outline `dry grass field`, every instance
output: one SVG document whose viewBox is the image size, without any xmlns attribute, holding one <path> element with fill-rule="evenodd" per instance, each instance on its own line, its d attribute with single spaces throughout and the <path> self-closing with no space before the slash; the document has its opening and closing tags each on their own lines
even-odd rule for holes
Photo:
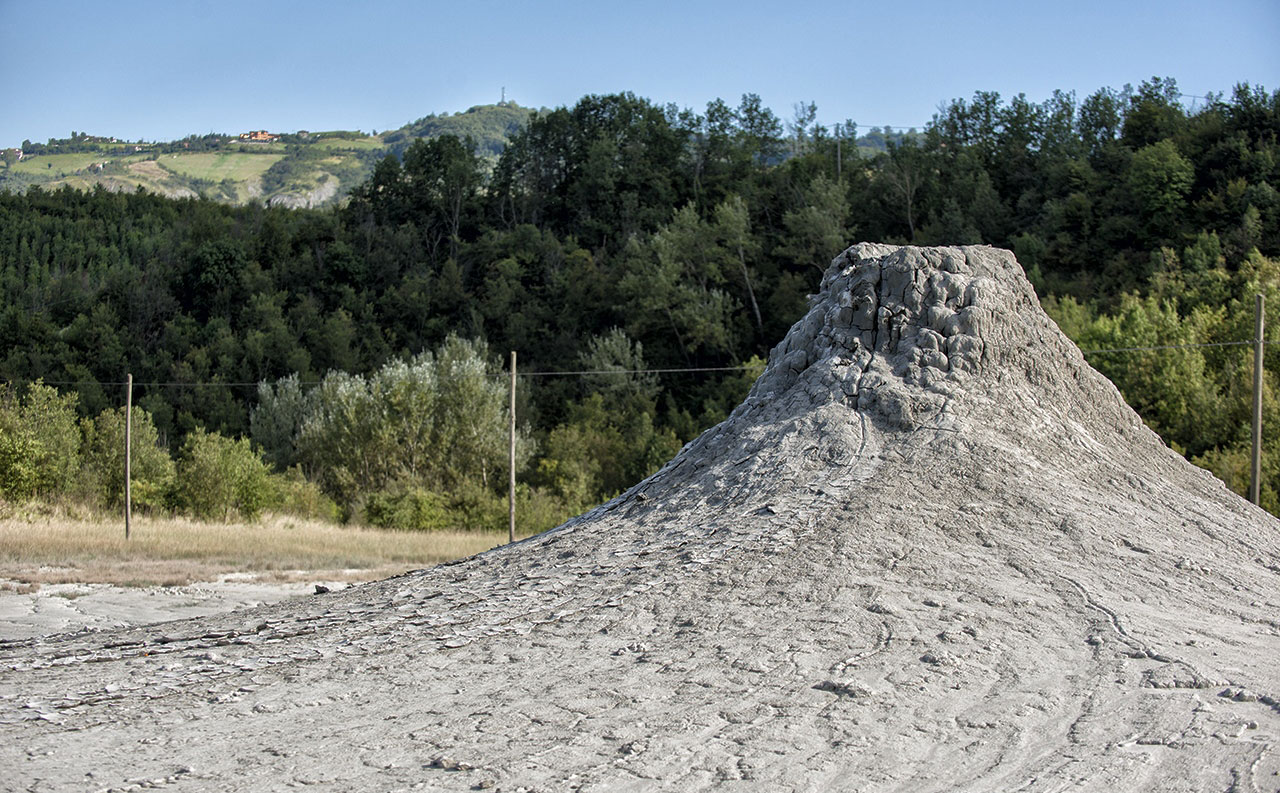
<svg viewBox="0 0 1280 793">
<path fill-rule="evenodd" d="M 268 516 L 257 523 L 205 523 L 182 518 L 138 517 L 133 523 L 130 540 L 125 541 L 122 521 L 51 514 L 0 518 L 0 578 L 26 585 L 49 583 L 106 583 L 128 586 L 172 586 L 215 579 L 228 573 L 252 573 L 261 580 L 282 581 L 316 578 L 355 581 L 371 580 L 479 553 L 506 541 L 505 534 L 469 532 L 399 532 L 341 526 L 281 516 Z"/>
</svg>

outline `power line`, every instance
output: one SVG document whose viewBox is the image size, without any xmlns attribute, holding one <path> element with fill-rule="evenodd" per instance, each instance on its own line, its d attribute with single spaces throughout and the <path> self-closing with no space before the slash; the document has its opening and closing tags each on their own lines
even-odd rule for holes
<svg viewBox="0 0 1280 793">
<path fill-rule="evenodd" d="M 575 376 L 598 375 L 622 375 L 645 374 L 740 371 L 750 370 L 754 367 L 743 365 L 724 367 L 665 368 L 633 370 L 619 369 L 597 370 L 551 371 L 522 372 L 517 376 Z"/>
<path fill-rule="evenodd" d="M 260 383 L 213 382 L 151 382 L 134 380 L 132 384 L 136 387 L 256 387 Z M 122 386 L 126 385 L 128 381 L 103 381 L 81 380 L 69 381 L 38 378 L 43 385 L 75 385 Z M 304 381 L 300 385 L 313 385 L 318 384 L 322 381 Z M 26 381 L 29 385 L 36 382 L 35 380 Z M 15 381 L 5 381 L 11 383 Z"/>
<path fill-rule="evenodd" d="M 698 367 L 676 368 L 585 370 L 548 370 L 517 373 L 520 377 L 627 375 L 696 373 L 746 371 L 755 368 L 745 365 L 723 367 Z M 177 388 L 224 387 L 257 387 L 263 384 L 273 385 L 281 380 L 272 381 L 246 382 L 227 382 L 215 381 L 195 382 L 133 381 L 134 387 Z M 128 381 L 56 380 L 38 378 L 43 385 L 123 387 Z M 474 377 L 502 378 L 509 376 L 504 372 L 476 372 L 470 373 L 436 376 L 435 380 L 452 380 Z M 323 380 L 297 381 L 299 386 L 317 386 L 323 384 Z M 36 380 L 26 380 L 25 385 L 34 384 Z M 4 380 L 12 385 L 20 381 Z"/>
<path fill-rule="evenodd" d="M 553 370 L 518 372 L 517 377 L 596 376 L 607 376 L 659 374 L 676 374 L 750 371 L 757 367 L 745 365 L 734 366 L 631 369 Z M 1216 348 L 1254 345 L 1254 340 L 1239 341 L 1137 346 L 1080 350 L 1083 355 L 1145 351 L 1160 351 L 1181 349 Z M 271 385 L 281 382 L 279 378 L 274 381 L 238 382 L 205 381 L 193 382 L 169 381 L 133 381 L 134 387 L 171 388 L 204 388 L 209 387 L 256 388 L 264 384 Z M 127 381 L 57 380 L 38 378 L 43 385 L 123 387 Z M 503 378 L 509 375 L 504 372 L 476 372 L 471 373 L 437 376 L 435 380 L 452 380 L 475 377 Z M 320 386 L 324 380 L 297 381 L 299 386 Z M 35 384 L 35 380 L 17 381 L 5 379 L 11 386 L 21 381 L 28 385 Z M 1262 343 L 1267 345 L 1280 344 L 1280 340 L 1269 340 Z"/>
<path fill-rule="evenodd" d="M 1255 344 L 1254 340 L 1244 341 L 1166 345 L 1139 346 L 1088 350 L 1080 350 L 1084 354 L 1141 351 L 1153 351 L 1179 349 L 1238 346 Z M 1264 341 L 1263 344 L 1271 344 L 1280 343 L 1276 341 Z"/>
</svg>

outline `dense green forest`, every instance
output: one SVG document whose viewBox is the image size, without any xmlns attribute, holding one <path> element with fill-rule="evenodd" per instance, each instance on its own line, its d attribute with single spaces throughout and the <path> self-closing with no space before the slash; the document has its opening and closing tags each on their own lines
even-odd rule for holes
<svg viewBox="0 0 1280 793">
<path fill-rule="evenodd" d="M 698 113 L 628 95 L 586 96 L 573 107 L 535 113 L 493 163 L 466 138 L 416 139 L 398 156 L 386 156 L 340 208 L 303 211 L 66 189 L 0 195 L 0 376 L 14 384 L 4 394 L 0 443 L 41 412 L 24 396 L 37 378 L 75 399 L 63 406 L 88 421 L 120 406 L 126 371 L 159 446 L 187 465 L 208 438 L 250 438 L 253 456 L 299 487 L 319 487 L 348 518 L 404 527 L 500 524 L 500 490 L 506 475 L 502 359 L 516 349 L 524 372 L 741 367 L 727 371 L 525 377 L 519 391 L 521 493 L 531 519 L 542 526 L 606 497 L 642 477 L 740 401 L 769 348 L 801 314 L 829 259 L 855 240 L 926 244 L 988 243 L 1015 250 L 1051 314 L 1086 349 L 1246 340 L 1251 336 L 1253 293 L 1268 293 L 1273 328 L 1280 314 L 1280 93 L 1243 85 L 1188 110 L 1172 80 L 1153 79 L 1137 87 L 1032 102 L 983 92 L 948 104 L 921 133 L 888 139 L 881 154 L 858 156 L 856 125 L 820 126 L 810 104 L 785 123 L 751 94 L 735 106 L 716 99 Z M 1242 346 L 1091 355 L 1164 439 L 1241 490 L 1250 359 Z M 1280 442 L 1280 378 L 1268 377 L 1266 438 Z M 29 475 L 6 496 L 48 495 L 70 484 Z M 1280 453 L 1268 456 L 1264 503 L 1279 508 Z M 157 505 L 182 506 L 174 474 L 159 471 Z"/>
</svg>

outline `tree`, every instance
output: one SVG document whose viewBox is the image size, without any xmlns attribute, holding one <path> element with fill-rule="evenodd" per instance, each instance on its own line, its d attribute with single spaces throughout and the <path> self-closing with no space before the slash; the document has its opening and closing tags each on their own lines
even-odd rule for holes
<svg viewBox="0 0 1280 793">
<path fill-rule="evenodd" d="M 1137 149 L 1177 135 L 1180 130 L 1185 127 L 1186 117 L 1179 100 L 1181 95 L 1174 79 L 1154 77 L 1142 83 L 1136 92 L 1130 92 L 1128 106 L 1125 110 L 1121 138 L 1132 148 Z"/>
<path fill-rule="evenodd" d="M 1112 89 L 1104 88 L 1087 97 L 1081 104 L 1078 123 L 1080 136 L 1089 155 L 1096 160 L 1118 137 L 1121 129 L 1122 119 L 1120 98 Z"/>
<path fill-rule="evenodd" d="M 749 93 L 743 95 L 737 111 L 737 117 L 744 147 L 752 154 L 757 164 L 772 163 L 780 154 L 780 141 L 782 134 L 782 124 L 769 108 L 765 107 L 757 94 Z"/>
<path fill-rule="evenodd" d="M 727 263 L 723 249 L 718 247 L 714 229 L 699 217 L 691 203 L 675 211 L 669 222 L 658 230 L 644 247 L 634 242 L 624 254 L 622 279 L 619 287 L 623 296 L 639 309 L 629 313 L 629 330 L 639 339 L 650 333 L 675 338 L 682 359 L 692 364 L 692 355 L 704 350 L 713 354 L 731 352 L 734 302 L 720 287 L 724 284 L 724 268 Z"/>
<path fill-rule="evenodd" d="M 311 403 L 301 386 L 299 377 L 296 372 L 274 383 L 262 382 L 258 384 L 258 402 L 250 411 L 250 436 L 265 459 L 280 472 L 298 462 L 296 444 L 299 431 L 308 414 Z"/>
<path fill-rule="evenodd" d="M 376 491 L 389 483 L 395 462 L 387 456 L 390 439 L 387 434 L 392 429 L 383 422 L 380 405 L 375 402 L 364 377 L 332 370 L 309 396 L 306 414 L 297 431 L 296 442 L 297 458 L 309 474 L 316 477 L 325 489 L 341 503 L 350 503 L 361 493 Z"/>
<path fill-rule="evenodd" d="M 175 503 L 200 518 L 228 521 L 234 513 L 246 520 L 255 520 L 271 502 L 273 494 L 269 471 L 265 463 L 253 450 L 248 439 L 233 439 L 198 429 L 188 435 L 179 458 L 173 495 Z"/>
<path fill-rule="evenodd" d="M 915 142 L 905 141 L 899 144 L 889 144 L 887 157 L 883 158 L 878 174 L 899 200 L 909 233 L 908 240 L 915 241 L 917 222 L 917 204 L 919 192 L 930 177 L 932 170 L 928 161 L 928 156 Z"/>
<path fill-rule="evenodd" d="M 81 421 L 83 437 L 83 474 L 86 488 L 101 505 L 114 508 L 124 503 L 124 455 L 125 411 L 122 407 L 103 411 L 97 417 Z M 131 466 L 132 498 L 135 505 L 154 508 L 161 507 L 174 476 L 174 466 L 167 450 L 160 445 L 158 432 L 149 413 L 139 406 L 133 406 L 131 417 Z"/>
<path fill-rule="evenodd" d="M 1134 156 L 1128 174 L 1128 184 L 1134 195 L 1151 236 L 1156 241 L 1168 240 L 1172 238 L 1182 217 L 1194 176 L 1192 165 L 1180 154 L 1175 144 L 1169 140 L 1163 140 L 1140 149 Z"/>
<path fill-rule="evenodd" d="M 643 353 L 643 345 L 639 342 L 633 342 L 623 329 L 613 327 L 603 334 L 593 336 L 587 343 L 585 350 L 578 355 L 583 370 L 595 373 L 583 378 L 583 386 L 588 392 L 604 394 L 610 403 L 622 406 L 634 402 L 644 409 L 652 410 L 660 388 L 656 374 L 643 372 L 648 368 Z"/>
<path fill-rule="evenodd" d="M 846 222 L 849 212 L 849 204 L 841 186 L 819 173 L 804 191 L 804 205 L 783 215 L 783 224 L 787 232 L 780 252 L 797 263 L 814 267 L 820 272 L 825 272 L 831 260 L 850 244 L 852 232 Z"/>
<path fill-rule="evenodd" d="M 1192 347 L 1187 349 L 1151 350 L 1099 356 L 1091 361 L 1118 386 L 1130 405 L 1142 415 L 1147 424 L 1168 441 L 1195 455 L 1224 442 L 1226 412 L 1220 391 L 1207 366 L 1203 349 Z M 1086 348 L 1103 349 L 1176 345 L 1194 345 L 1205 339 L 1222 321 L 1222 307 L 1196 309 L 1189 318 L 1181 316 L 1176 302 L 1129 294 L 1122 297 L 1117 313 L 1099 317 L 1086 327 L 1077 342 Z"/>
<path fill-rule="evenodd" d="M 679 441 L 671 430 L 655 428 L 650 412 L 615 408 L 602 394 L 595 393 L 571 407 L 569 421 L 549 432 L 544 456 L 539 461 L 533 480 L 556 493 L 571 511 L 576 511 L 617 493 L 655 471 L 680 449 Z"/>
<path fill-rule="evenodd" d="M 19 399 L 7 384 L 0 383 L 0 496 L 13 500 L 23 500 L 35 497 L 58 498 L 69 495 L 79 468 L 80 452 L 80 435 L 75 413 L 77 398 L 75 394 L 60 395 L 56 389 L 38 381 L 29 386 L 26 395 Z"/>
<path fill-rule="evenodd" d="M 816 103 L 810 102 L 795 103 L 793 119 L 787 126 L 791 137 L 792 151 L 793 156 L 798 156 L 805 153 L 809 150 L 817 115 Z"/>
<path fill-rule="evenodd" d="M 295 458 L 338 500 L 348 507 L 362 497 L 400 485 L 447 491 L 472 483 L 487 489 L 507 466 L 507 395 L 500 369 L 488 360 L 488 346 L 452 335 L 433 352 L 425 352 L 406 360 L 392 360 L 367 377 L 336 371 L 328 373 L 319 386 L 299 401 L 289 377 L 272 386 L 260 386 L 260 392 L 268 395 L 258 415 L 264 437 L 280 440 L 301 412 L 294 437 Z M 533 450 L 524 430 L 517 443 L 517 466 L 525 465 Z"/>
<path fill-rule="evenodd" d="M 440 410 L 439 401 L 441 393 L 438 369 L 430 353 L 424 353 L 409 360 L 394 360 L 383 366 L 370 381 L 372 397 L 383 405 L 382 420 L 386 422 L 393 436 L 392 448 L 378 451 L 394 455 L 394 476 L 419 483 L 432 471 L 437 431 L 436 423 Z"/>
<path fill-rule="evenodd" d="M 740 269 L 743 281 L 758 332 L 763 332 L 763 322 L 752 282 L 752 276 L 747 261 L 749 253 L 753 255 L 758 252 L 758 245 L 753 239 L 750 233 L 750 219 L 746 204 L 740 196 L 732 195 L 716 206 L 715 221 L 717 236 L 721 244 L 727 248 L 735 258 Z"/>
<path fill-rule="evenodd" d="M 443 242 L 448 241 L 448 258 L 457 259 L 464 216 L 477 196 L 481 183 L 480 164 L 470 140 L 463 141 L 451 134 L 430 140 L 418 137 L 405 153 L 403 166 L 404 192 L 411 208 L 419 217 L 419 226 L 426 232 L 433 251 Z"/>
<path fill-rule="evenodd" d="M 481 341 L 470 341 L 452 334 L 436 352 L 436 365 L 440 391 L 437 400 L 436 427 L 433 445 L 436 453 L 439 475 L 446 484 L 477 480 L 485 489 L 498 481 L 496 477 L 507 469 L 508 398 L 500 367 L 490 363 L 487 345 Z M 523 431 L 517 438 L 517 468 L 523 467 L 531 456 L 532 446 Z"/>
</svg>

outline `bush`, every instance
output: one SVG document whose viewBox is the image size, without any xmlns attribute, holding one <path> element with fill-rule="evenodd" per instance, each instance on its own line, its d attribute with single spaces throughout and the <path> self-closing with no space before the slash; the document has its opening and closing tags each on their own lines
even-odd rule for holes
<svg viewBox="0 0 1280 793">
<path fill-rule="evenodd" d="M 537 533 L 551 529 L 583 511 L 576 506 L 570 507 L 552 493 L 540 488 L 533 488 L 521 483 L 517 488 L 517 506 L 516 523 L 517 531 L 524 533 Z"/>
<path fill-rule="evenodd" d="M 1244 498 L 1248 499 L 1251 481 L 1251 450 L 1248 446 L 1240 445 L 1226 448 L 1214 448 L 1204 454 L 1191 458 L 1192 463 L 1209 471 L 1224 482 L 1229 489 Z M 1263 454 L 1262 480 L 1259 494 L 1262 507 L 1274 514 L 1280 513 L 1280 498 L 1274 485 L 1280 475 L 1280 471 L 1276 471 L 1275 455 Z"/>
<path fill-rule="evenodd" d="M 246 520 L 255 520 L 273 501 L 276 494 L 268 467 L 253 449 L 247 439 L 233 439 L 199 429 L 188 435 L 179 460 L 171 502 L 175 507 L 187 510 L 198 518 L 229 520 L 234 511 Z"/>
<path fill-rule="evenodd" d="M 364 519 L 371 525 L 384 528 L 427 531 L 454 528 L 457 524 L 444 498 L 438 494 L 420 487 L 407 487 L 402 489 L 376 493 L 369 496 L 364 507 Z"/>
<path fill-rule="evenodd" d="M 465 480 L 450 491 L 448 502 L 454 528 L 471 531 L 498 531 L 507 529 L 508 513 L 506 496 L 497 494 L 480 482 Z"/>
<path fill-rule="evenodd" d="M 448 496 L 413 485 L 369 495 L 363 506 L 363 518 L 367 524 L 383 528 L 425 531 L 453 529 L 506 532 L 508 525 L 508 506 L 505 496 L 496 495 L 480 487 L 464 487 Z M 551 490 L 531 487 L 523 483 L 517 486 L 517 531 L 522 534 L 537 533 L 555 527 L 581 511 L 577 505 L 569 506 Z"/>
<path fill-rule="evenodd" d="M 336 503 L 322 492 L 318 485 L 305 479 L 300 469 L 296 466 L 289 469 L 282 475 L 274 475 L 270 477 L 275 494 L 273 501 L 273 508 L 278 511 L 299 517 L 334 522 L 340 519 L 341 513 Z"/>
</svg>

